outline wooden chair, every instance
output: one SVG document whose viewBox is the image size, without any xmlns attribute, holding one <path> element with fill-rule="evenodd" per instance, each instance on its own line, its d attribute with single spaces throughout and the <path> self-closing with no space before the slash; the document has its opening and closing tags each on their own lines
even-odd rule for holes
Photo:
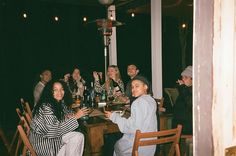
<svg viewBox="0 0 236 156">
<path fill-rule="evenodd" d="M 16 111 L 19 118 L 20 118 L 20 120 L 23 115 L 30 126 L 32 119 L 28 113 L 26 112 L 22 113 L 19 108 L 16 108 Z"/>
<path fill-rule="evenodd" d="M 175 156 L 180 156 L 179 140 L 180 138 L 182 127 L 182 125 L 178 125 L 177 128 L 168 130 L 159 131 L 155 132 L 151 132 L 141 133 L 140 130 L 137 130 L 135 136 L 134 144 L 133 145 L 132 156 L 138 156 L 138 150 L 139 146 L 140 146 L 159 145 L 168 143 L 172 143 L 169 151 L 168 156 L 174 156 L 175 153 L 177 155 Z M 144 139 L 146 138 L 150 138 L 148 140 Z"/>
<path fill-rule="evenodd" d="M 18 130 L 17 128 L 12 138 L 11 137 L 11 141 L 6 137 L 4 132 L 3 129 L 0 128 L 0 137 L 4 144 L 6 148 L 9 155 L 13 155 L 14 152 L 18 150 L 20 145 L 21 145 L 21 140 L 19 139 L 19 135 Z M 18 107 L 16 110 L 17 114 L 19 117 L 20 119 L 22 115 L 23 117 L 23 115 Z"/>
<path fill-rule="evenodd" d="M 236 154 L 236 146 L 231 146 L 233 147 L 229 147 L 225 149 L 225 156 L 235 156 Z"/>
<path fill-rule="evenodd" d="M 32 112 L 30 106 L 28 102 L 25 102 L 23 98 L 21 98 L 20 101 L 21 101 L 21 105 L 23 109 L 24 113 L 28 113 L 31 119 L 32 117 Z"/>
<path fill-rule="evenodd" d="M 186 156 L 191 156 L 193 151 L 192 147 L 193 141 L 193 136 L 191 135 L 181 135 L 180 139 L 180 143 L 181 155 Z"/>
<path fill-rule="evenodd" d="M 20 135 L 20 139 L 22 139 L 24 146 L 22 152 L 23 153 L 20 155 L 25 156 L 27 155 L 27 150 L 29 150 L 32 156 L 36 156 L 36 153 L 33 148 L 28 138 L 29 132 L 30 132 L 30 128 L 27 122 L 24 117 L 21 117 L 21 122 L 17 127 L 18 130 Z"/>
<path fill-rule="evenodd" d="M 19 124 L 26 124 L 25 127 L 27 127 L 27 129 L 29 129 L 31 128 L 28 128 L 30 124 L 31 124 L 32 119 L 31 118 L 27 112 L 26 112 L 23 114 L 18 107 L 17 109 L 16 107 L 16 111 L 18 116 L 20 120 Z M 22 140 L 19 134 L 19 130 L 17 129 L 14 136 L 14 140 L 15 140 L 16 140 L 18 135 L 18 140 L 16 145 L 15 152 L 15 156 L 17 156 L 19 149 L 20 148 L 22 144 Z M 17 141 L 15 141 L 13 141 L 15 142 Z"/>
<path fill-rule="evenodd" d="M 162 97 L 163 98 L 158 99 L 160 98 L 155 98 L 155 100 L 157 103 L 159 107 L 163 107 L 164 103 L 164 98 Z"/>
<path fill-rule="evenodd" d="M 155 98 L 155 100 L 157 104 L 159 112 L 163 112 L 164 110 L 164 106 L 163 108 L 164 104 L 164 98 L 163 97 L 159 99 L 157 98 Z"/>
<path fill-rule="evenodd" d="M 10 144 L 6 136 L 5 135 L 5 134 L 2 128 L 0 128 L 0 141 L 1 139 L 3 143 L 6 148 L 8 153 L 10 154 L 12 149 Z"/>
</svg>

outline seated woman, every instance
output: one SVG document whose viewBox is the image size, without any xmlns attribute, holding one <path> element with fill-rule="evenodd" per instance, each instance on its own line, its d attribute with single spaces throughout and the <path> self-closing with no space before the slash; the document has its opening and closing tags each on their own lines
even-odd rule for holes
<svg viewBox="0 0 236 156">
<path fill-rule="evenodd" d="M 173 108 L 173 114 L 172 127 L 174 128 L 179 124 L 183 125 L 182 134 L 192 134 L 192 66 L 189 66 L 181 73 L 182 79 L 177 81 L 178 85 L 179 84 L 177 88 L 179 92 L 179 95 Z"/>
<path fill-rule="evenodd" d="M 33 117 L 31 125 L 31 131 L 30 129 L 29 139 L 33 147 L 36 152 L 37 156 L 63 156 L 61 155 L 76 156 L 74 155 L 82 156 L 83 152 L 84 141 L 84 137 L 82 133 L 78 132 L 73 132 L 78 126 L 77 119 L 85 115 L 87 115 L 89 110 L 86 108 L 80 110 L 74 113 L 69 107 L 72 102 L 71 95 L 68 90 L 65 82 L 58 80 L 60 81 L 51 81 L 46 85 L 44 89 L 41 97 L 39 101 L 35 107 L 33 111 Z"/>
<path fill-rule="evenodd" d="M 83 96 L 85 81 L 81 76 L 81 74 L 79 68 L 74 68 L 74 69 L 71 74 L 67 73 L 69 74 L 64 75 L 64 81 L 67 83 L 69 90 L 71 93 L 73 97 L 78 96 L 83 97 Z"/>
<path fill-rule="evenodd" d="M 151 97 L 150 92 L 150 84 L 145 77 L 139 76 L 137 76 L 132 79 L 131 83 L 132 87 L 132 96 L 137 97 L 133 102 L 131 106 L 131 116 L 127 119 L 123 117 L 120 116 L 120 114 L 113 112 L 105 111 L 105 116 L 107 117 L 113 122 L 117 124 L 121 132 L 124 133 L 122 138 L 116 142 L 114 149 L 114 155 L 121 156 L 129 156 L 132 154 L 132 150 L 134 141 L 135 134 L 137 129 L 141 130 L 141 132 L 146 132 L 157 131 L 157 118 L 156 114 L 157 106 L 155 100 Z M 153 156 L 155 152 L 156 146 L 147 146 L 145 147 L 141 147 L 139 150 L 139 156 Z"/>
<path fill-rule="evenodd" d="M 93 74 L 95 81 L 94 86 L 95 92 L 100 93 L 102 93 L 104 91 L 106 92 L 108 97 L 113 97 L 115 98 L 123 95 L 124 93 L 124 84 L 122 80 L 121 79 L 120 72 L 117 66 L 115 65 L 111 65 L 108 67 L 107 74 L 107 78 L 104 84 L 101 84 L 99 80 L 99 76 L 102 76 L 97 73 L 98 72 L 93 72 Z"/>
</svg>

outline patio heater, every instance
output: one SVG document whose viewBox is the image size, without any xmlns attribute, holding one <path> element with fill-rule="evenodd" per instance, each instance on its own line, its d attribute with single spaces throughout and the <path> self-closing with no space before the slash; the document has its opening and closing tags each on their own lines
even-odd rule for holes
<svg viewBox="0 0 236 156">
<path fill-rule="evenodd" d="M 112 34 L 112 27 L 115 27 L 123 25 L 123 23 L 119 22 L 118 21 L 107 18 L 103 18 L 105 19 L 99 19 L 95 20 L 97 26 L 99 31 L 100 31 L 102 36 L 103 36 L 104 50 L 104 66 L 105 78 L 106 80 L 107 70 L 107 60 L 108 48 L 110 44 L 110 37 Z M 114 0 L 98 0 L 100 4 L 105 5 L 107 9 L 108 7 L 108 6 L 112 4 Z"/>
<path fill-rule="evenodd" d="M 97 19 L 96 22 L 98 29 L 101 33 L 103 37 L 104 49 L 104 57 L 105 71 L 104 69 L 105 73 L 105 77 L 107 73 L 107 59 L 108 49 L 110 42 L 110 37 L 112 34 L 112 27 L 114 27 L 122 25 L 122 23 L 117 21 L 115 21 L 108 19 Z"/>
</svg>

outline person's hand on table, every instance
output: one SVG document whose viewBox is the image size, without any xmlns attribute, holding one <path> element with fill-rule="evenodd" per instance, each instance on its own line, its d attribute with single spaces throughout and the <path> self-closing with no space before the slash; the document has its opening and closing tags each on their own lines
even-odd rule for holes
<svg viewBox="0 0 236 156">
<path fill-rule="evenodd" d="M 88 108 L 84 107 L 85 108 L 78 109 L 78 110 L 74 115 L 75 118 L 77 119 L 81 118 L 81 117 L 89 114 L 90 110 Z"/>
<path fill-rule="evenodd" d="M 113 112 L 108 111 L 104 111 L 104 114 L 106 118 L 110 118 L 112 113 Z"/>
</svg>

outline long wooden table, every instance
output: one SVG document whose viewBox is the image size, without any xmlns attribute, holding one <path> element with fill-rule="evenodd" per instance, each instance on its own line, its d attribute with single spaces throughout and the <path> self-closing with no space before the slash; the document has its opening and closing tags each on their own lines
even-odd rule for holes
<svg viewBox="0 0 236 156">
<path fill-rule="evenodd" d="M 83 132 L 84 132 L 85 136 L 85 148 L 84 155 L 87 156 L 98 156 L 102 155 L 102 148 L 104 144 L 104 134 L 119 132 L 119 130 L 118 126 L 109 120 L 96 116 L 97 117 L 90 117 L 89 120 L 85 121 L 80 121 L 80 127 Z M 171 125 L 172 115 L 168 114 L 160 114 L 160 130 L 168 129 L 172 128 L 170 127 Z"/>
</svg>

